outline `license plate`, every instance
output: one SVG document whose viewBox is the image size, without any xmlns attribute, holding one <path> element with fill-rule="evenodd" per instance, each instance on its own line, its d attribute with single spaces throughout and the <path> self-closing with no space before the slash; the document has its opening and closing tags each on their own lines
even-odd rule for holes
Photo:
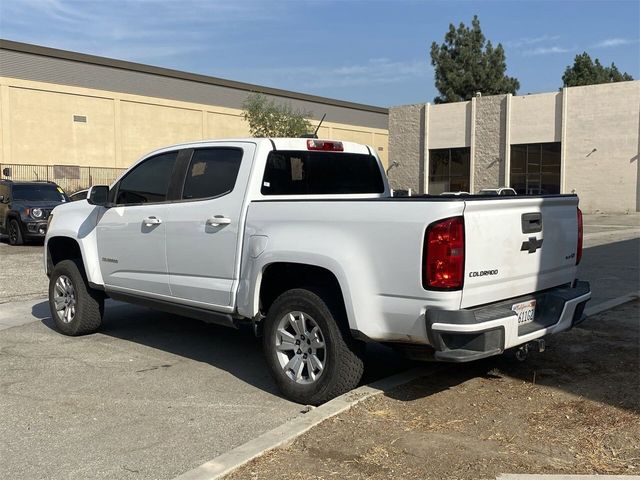
<svg viewBox="0 0 640 480">
<path fill-rule="evenodd" d="M 536 300 L 530 300 L 525 302 L 514 304 L 511 309 L 517 314 L 518 320 L 518 325 L 521 325 L 533 322 L 535 318 Z"/>
</svg>

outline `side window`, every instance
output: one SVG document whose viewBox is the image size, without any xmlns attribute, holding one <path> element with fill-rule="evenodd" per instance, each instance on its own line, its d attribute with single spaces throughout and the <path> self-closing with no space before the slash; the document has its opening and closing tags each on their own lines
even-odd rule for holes
<svg viewBox="0 0 640 480">
<path fill-rule="evenodd" d="M 223 195 L 233 191 L 242 159 L 243 151 L 237 148 L 211 148 L 209 149 L 199 149 L 194 152 L 186 175 L 182 199 L 189 199 L 209 198 Z"/>
<path fill-rule="evenodd" d="M 139 204 L 164 202 L 167 198 L 167 193 L 175 161 L 177 156 L 177 152 L 170 152 L 152 157 L 146 160 L 132 170 L 120 181 L 117 192 L 116 204 Z"/>
</svg>

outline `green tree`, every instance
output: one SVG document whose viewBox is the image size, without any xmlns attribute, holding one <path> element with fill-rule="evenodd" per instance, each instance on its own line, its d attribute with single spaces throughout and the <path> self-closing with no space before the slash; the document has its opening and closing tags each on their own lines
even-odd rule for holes
<svg viewBox="0 0 640 480">
<path fill-rule="evenodd" d="M 486 40 L 481 30 L 479 18 L 474 15 L 471 28 L 467 27 L 461 22 L 457 30 L 452 23 L 444 38 L 444 43 L 440 45 L 433 41 L 431 48 L 431 62 L 435 69 L 435 86 L 441 94 L 434 99 L 435 103 L 444 103 L 462 101 L 471 99 L 477 91 L 487 95 L 509 93 L 516 93 L 520 85 L 517 79 L 506 75 L 505 51 L 500 43 L 494 48 L 491 42 Z"/>
<path fill-rule="evenodd" d="M 584 52 L 575 57 L 573 65 L 567 66 L 562 77 L 563 85 L 567 87 L 608 83 L 633 80 L 633 77 L 627 73 L 621 73 L 613 62 L 610 67 L 603 66 L 597 58 L 593 62 L 588 53 Z"/>
<path fill-rule="evenodd" d="M 255 137 L 299 137 L 312 131 L 311 123 L 305 118 L 311 116 L 311 113 L 293 109 L 290 104 L 279 104 L 263 95 L 258 93 L 251 93 L 246 99 L 243 105 L 243 113 L 244 119 L 248 122 L 251 135 Z"/>
</svg>

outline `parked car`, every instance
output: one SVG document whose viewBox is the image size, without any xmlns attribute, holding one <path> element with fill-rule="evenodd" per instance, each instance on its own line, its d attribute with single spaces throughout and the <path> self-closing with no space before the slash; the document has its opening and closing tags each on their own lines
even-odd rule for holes
<svg viewBox="0 0 640 480">
<path fill-rule="evenodd" d="M 312 139 L 245 139 L 188 143 L 161 149 L 141 159 L 111 186 L 91 186 L 87 202 L 74 202 L 58 207 L 52 216 L 45 247 L 45 266 L 49 281 L 49 304 L 56 327 L 67 336 L 95 332 L 102 323 L 105 296 L 231 327 L 249 324 L 262 339 L 267 364 L 283 395 L 297 402 L 317 405 L 357 386 L 363 373 L 363 342 L 381 342 L 420 351 L 439 361 L 466 362 L 517 349 L 522 354 L 544 336 L 569 329 L 583 319 L 584 306 L 591 296 L 589 284 L 575 279 L 582 252 L 582 219 L 575 194 L 546 197 L 512 197 L 456 196 L 392 197 L 382 164 L 371 147 L 354 143 Z"/>
<path fill-rule="evenodd" d="M 70 200 L 73 201 L 86 200 L 88 192 L 88 189 L 85 189 L 77 191 L 69 196 Z"/>
<path fill-rule="evenodd" d="M 29 182 L 5 180 L 0 180 L 0 233 L 8 234 L 10 245 L 22 245 L 25 241 L 36 240 L 44 240 L 47 229 L 47 220 L 53 208 L 70 200 L 63 191 L 56 183 L 37 181 Z"/>
</svg>

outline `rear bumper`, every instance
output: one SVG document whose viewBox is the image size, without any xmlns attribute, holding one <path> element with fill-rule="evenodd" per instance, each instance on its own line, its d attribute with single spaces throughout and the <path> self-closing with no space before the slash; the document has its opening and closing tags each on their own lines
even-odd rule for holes
<svg viewBox="0 0 640 480">
<path fill-rule="evenodd" d="M 541 337 L 569 329 L 584 320 L 584 306 L 591 297 L 590 283 L 577 281 L 572 287 L 558 287 L 542 292 L 472 309 L 450 311 L 446 310 L 428 310 L 425 316 L 427 334 L 431 345 L 435 351 L 434 355 L 436 360 L 453 362 L 466 362 L 502 353 L 507 349 L 521 345 Z M 512 305 L 532 299 L 536 300 L 536 312 L 534 322 L 518 325 L 517 316 L 511 309 Z"/>
</svg>

